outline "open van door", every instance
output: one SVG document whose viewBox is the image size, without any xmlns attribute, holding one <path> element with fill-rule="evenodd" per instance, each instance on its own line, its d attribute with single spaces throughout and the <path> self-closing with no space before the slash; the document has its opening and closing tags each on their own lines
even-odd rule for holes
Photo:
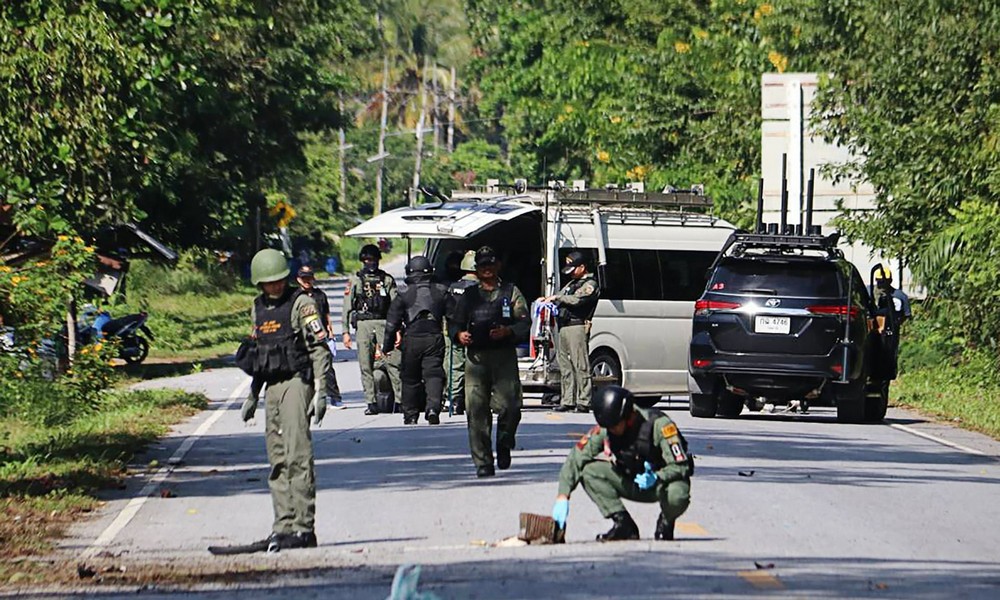
<svg viewBox="0 0 1000 600">
<path fill-rule="evenodd" d="M 399 208 L 383 213 L 364 222 L 346 232 L 346 236 L 367 238 L 386 237 L 424 238 L 433 239 L 467 239 L 488 228 L 534 211 L 540 211 L 539 207 L 527 202 L 520 202 L 508 199 L 492 201 L 456 201 Z"/>
</svg>

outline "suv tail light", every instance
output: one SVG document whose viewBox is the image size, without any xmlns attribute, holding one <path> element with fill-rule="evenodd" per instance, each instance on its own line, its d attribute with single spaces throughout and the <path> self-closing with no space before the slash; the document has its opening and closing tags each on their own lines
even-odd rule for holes
<svg viewBox="0 0 1000 600">
<path fill-rule="evenodd" d="M 816 305 L 806 307 L 807 310 L 815 314 L 842 316 L 848 314 L 848 307 L 844 305 Z M 857 306 L 852 306 L 849 308 L 850 318 L 855 319 L 859 317 L 860 311 Z"/>
<path fill-rule="evenodd" d="M 703 315 L 713 310 L 732 310 L 737 309 L 741 306 L 740 303 L 734 302 L 711 300 L 698 300 L 695 304 L 695 315 Z"/>
</svg>

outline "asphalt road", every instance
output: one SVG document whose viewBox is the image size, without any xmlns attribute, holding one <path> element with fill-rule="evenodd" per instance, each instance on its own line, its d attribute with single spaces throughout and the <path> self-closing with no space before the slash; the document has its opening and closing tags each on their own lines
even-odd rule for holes
<svg viewBox="0 0 1000 600">
<path fill-rule="evenodd" d="M 212 557 L 208 545 L 247 542 L 267 536 L 271 520 L 262 414 L 249 428 L 240 421 L 239 406 L 247 378 L 233 368 L 144 384 L 205 391 L 213 401 L 210 408 L 181 426 L 137 462 L 140 467 L 156 459 L 161 469 L 141 469 L 96 517 L 75 527 L 61 549 L 66 556 L 112 557 L 130 565 L 149 563 L 215 571 L 226 565 L 252 566 L 263 575 L 178 588 L 155 586 L 140 591 L 145 598 L 182 594 L 210 598 L 233 598 L 246 594 L 288 598 L 330 597 L 386 599 L 398 565 L 422 564 L 420 589 L 443 598 L 769 597 L 880 598 L 1000 598 L 1000 442 L 891 409 L 886 425 L 838 425 L 833 411 L 814 409 L 810 415 L 768 414 L 729 420 L 691 419 L 684 401 L 661 403 L 683 430 L 697 459 L 692 506 L 678 524 L 676 542 L 652 542 L 657 509 L 649 505 L 629 505 L 645 539 L 607 545 L 591 541 L 609 526 L 580 488 L 572 498 L 567 545 L 499 548 L 493 544 L 517 534 L 519 512 L 548 513 L 555 495 L 558 469 L 574 441 L 593 424 L 589 415 L 551 413 L 528 400 L 510 470 L 486 480 L 476 479 L 468 448 L 464 417 L 445 418 L 440 426 L 403 426 L 401 415 L 365 416 L 354 353 L 341 351 L 335 364 L 348 409 L 329 412 L 323 426 L 314 430 L 318 487 L 317 549 L 233 558 Z M 136 589 L 99 590 L 99 596 L 135 595 Z M 339 288 L 329 290 L 339 308 Z"/>
</svg>

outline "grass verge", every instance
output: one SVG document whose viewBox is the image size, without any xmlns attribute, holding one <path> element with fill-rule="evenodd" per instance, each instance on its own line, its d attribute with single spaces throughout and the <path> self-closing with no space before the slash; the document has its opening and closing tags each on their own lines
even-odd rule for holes
<svg viewBox="0 0 1000 600">
<path fill-rule="evenodd" d="M 11 418 L 0 419 L 0 570 L 0 583 L 34 583 L 46 581 L 49 574 L 44 565 L 28 559 L 51 551 L 51 540 L 59 537 L 81 514 L 94 510 L 100 503 L 96 495 L 99 490 L 123 485 L 127 464 L 138 451 L 168 431 L 170 426 L 206 406 L 207 400 L 203 395 L 174 390 L 119 390 L 104 394 L 95 410 L 60 426 L 47 427 Z"/>
<path fill-rule="evenodd" d="M 892 387 L 892 403 L 896 406 L 911 408 L 937 419 L 951 422 L 962 427 L 984 433 L 1000 441 L 1000 386 L 988 382 L 978 381 L 964 373 L 970 367 L 962 365 L 957 368 L 923 368 L 901 374 Z"/>
</svg>

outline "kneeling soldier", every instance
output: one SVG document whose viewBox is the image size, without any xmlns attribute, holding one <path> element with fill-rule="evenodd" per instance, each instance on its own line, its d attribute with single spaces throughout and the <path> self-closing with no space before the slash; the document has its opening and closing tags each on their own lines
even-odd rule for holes
<svg viewBox="0 0 1000 600">
<path fill-rule="evenodd" d="M 690 480 L 694 467 L 685 440 L 672 420 L 665 414 L 655 410 L 635 408 L 632 394 L 620 386 L 609 386 L 602 389 L 593 402 L 593 411 L 598 425 L 579 440 L 561 469 L 558 494 L 551 517 L 564 529 L 569 511 L 569 496 L 581 481 L 585 491 L 598 507 L 604 517 L 614 520 L 611 530 L 596 537 L 598 541 L 639 539 L 638 527 L 625 508 L 622 499 L 659 504 L 662 509 L 655 528 L 655 540 L 673 540 L 675 520 L 685 512 L 689 504 Z"/>
</svg>

